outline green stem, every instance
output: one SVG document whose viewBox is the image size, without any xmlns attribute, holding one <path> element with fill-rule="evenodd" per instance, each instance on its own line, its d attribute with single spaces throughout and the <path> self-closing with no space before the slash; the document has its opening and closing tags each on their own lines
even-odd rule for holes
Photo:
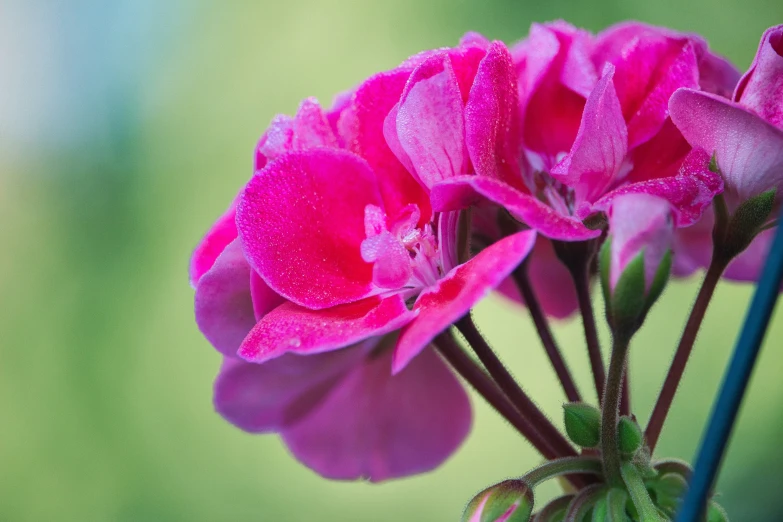
<svg viewBox="0 0 783 522">
<path fill-rule="evenodd" d="M 573 474 L 581 474 L 602 475 L 602 466 L 601 461 L 598 457 L 590 456 L 578 456 L 576 457 L 565 457 L 549 461 L 529 472 L 520 479 L 527 483 L 532 488 L 549 479 L 564 475 Z"/>
<path fill-rule="evenodd" d="M 601 446 L 605 477 L 607 482 L 610 486 L 618 486 L 623 484 L 620 470 L 621 460 L 618 438 L 619 406 L 622 389 L 622 385 L 630 337 L 615 333 L 604 395 L 604 399 L 602 403 Z"/>
<path fill-rule="evenodd" d="M 580 309 L 583 321 L 583 327 L 588 351 L 589 359 L 594 379 L 597 395 L 599 402 L 603 400 L 604 394 L 605 370 L 598 337 L 595 318 L 590 291 L 589 263 L 584 266 L 576 269 L 572 273 Z"/>
<path fill-rule="evenodd" d="M 576 456 L 577 453 L 568 441 L 528 396 L 508 371 L 478 330 L 469 314 L 456 322 L 455 325 L 465 338 L 491 376 L 524 418 L 531 422 L 555 450 L 558 456 Z"/>
<path fill-rule="evenodd" d="M 728 260 L 721 256 L 714 255 L 692 309 L 670 367 L 649 420 L 645 433 L 645 438 L 652 453 L 655 449 L 662 429 L 691 353 L 698 333 L 707 309 L 722 274 L 728 264 Z"/>
<path fill-rule="evenodd" d="M 662 522 L 661 517 L 648 492 L 642 479 L 633 463 L 628 462 L 622 465 L 621 470 L 622 478 L 633 503 L 639 515 L 639 522 Z"/>
<path fill-rule="evenodd" d="M 581 397 L 571 374 L 551 331 L 547 317 L 536 296 L 528 274 L 528 261 L 526 260 L 513 272 L 513 276 L 522 297 L 529 310 L 532 319 L 547 354 L 569 402 L 581 402 Z"/>
<path fill-rule="evenodd" d="M 458 344 L 450 332 L 446 331 L 437 337 L 434 344 L 443 357 L 460 376 L 468 383 L 502 416 L 547 459 L 552 459 L 558 456 L 556 451 L 545 438 L 541 436 L 535 426 L 521 415 L 505 395 L 477 364 L 474 360 L 469 357 Z"/>
</svg>

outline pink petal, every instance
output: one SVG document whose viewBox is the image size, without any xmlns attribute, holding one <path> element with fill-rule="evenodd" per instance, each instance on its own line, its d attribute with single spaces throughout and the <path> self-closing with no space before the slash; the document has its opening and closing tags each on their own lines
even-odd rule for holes
<svg viewBox="0 0 783 522">
<path fill-rule="evenodd" d="M 228 356 L 236 356 L 237 351 L 245 337 L 249 333 L 256 323 L 250 289 L 250 276 L 251 270 L 243 254 L 239 240 L 234 240 L 219 256 L 212 267 L 197 283 L 195 295 L 195 316 L 198 327 L 210 343 L 220 352 Z"/>
<path fill-rule="evenodd" d="M 629 149 L 632 149 L 648 140 L 658 132 L 668 115 L 668 98 L 678 87 L 697 87 L 699 83 L 699 68 L 697 64 L 697 53 L 706 53 L 706 44 L 700 39 L 666 29 L 633 22 L 628 22 L 615 25 L 603 32 L 597 38 L 594 59 L 598 67 L 606 61 L 615 65 L 616 69 L 614 83 L 628 127 Z"/>
<path fill-rule="evenodd" d="M 693 145 L 715 153 L 718 165 L 725 181 L 728 202 L 732 205 L 776 187 L 780 196 L 783 192 L 783 130 L 779 129 L 737 104 L 711 94 L 683 89 L 674 94 L 670 102 L 671 117 L 686 139 Z"/>
<path fill-rule="evenodd" d="M 437 182 L 467 172 L 467 153 L 465 147 L 463 109 L 463 102 L 455 74 L 447 55 L 436 55 L 419 67 L 430 69 L 439 60 L 443 71 L 416 82 L 416 71 L 409 82 L 406 96 L 401 100 L 396 121 L 397 136 L 400 144 L 415 168 L 415 172 L 420 182 L 428 188 Z"/>
<path fill-rule="evenodd" d="M 563 22 L 543 25 L 533 24 L 528 38 L 516 46 L 512 52 L 520 73 L 519 81 L 521 122 L 525 147 L 541 155 L 547 169 L 553 165 L 558 155 L 569 150 L 577 134 L 585 100 L 597 79 L 596 71 L 589 59 L 590 35 Z"/>
<path fill-rule="evenodd" d="M 649 194 L 639 193 L 631 193 L 615 198 L 609 210 L 609 232 L 611 238 L 610 287 L 614 289 L 627 265 L 639 255 L 643 254 L 646 290 L 650 290 L 661 262 L 672 243 L 673 229 L 671 205 L 665 200 Z"/>
<path fill-rule="evenodd" d="M 475 257 L 451 271 L 433 287 L 427 289 L 421 293 L 414 306 L 414 310 L 419 315 L 403 329 L 395 350 L 393 365 L 394 373 L 399 372 L 439 334 L 464 315 L 493 289 L 497 287 L 524 259 L 533 247 L 536 237 L 535 231 L 524 231 L 504 238 L 483 250 Z"/>
<path fill-rule="evenodd" d="M 370 295 L 372 291 L 372 265 L 362 260 L 359 247 L 365 238 L 364 215 L 366 205 L 380 205 L 380 199 L 374 174 L 365 161 L 350 153 L 336 150 L 315 149 L 307 151 L 290 153 L 269 164 L 265 169 L 251 179 L 242 195 L 237 212 L 237 223 L 248 260 L 272 289 L 295 303 L 312 308 L 323 308 L 354 301 Z"/>
<path fill-rule="evenodd" d="M 697 222 L 705 211 L 711 204 L 715 196 L 723 191 L 723 183 L 720 176 L 709 170 L 710 156 L 702 149 L 694 149 L 686 157 L 677 175 L 665 178 L 661 178 L 625 185 L 608 193 L 593 205 L 579 208 L 577 214 L 584 218 L 596 211 L 607 211 L 615 199 L 622 195 L 636 193 L 645 193 L 665 199 L 671 204 L 675 212 L 675 226 L 680 227 L 689 226 Z"/>
<path fill-rule="evenodd" d="M 546 314 L 551 317 L 558 319 L 565 319 L 571 316 L 578 308 L 578 303 L 573 282 L 567 269 L 556 256 L 551 241 L 539 235 L 527 261 L 529 277 L 537 299 Z M 515 281 L 511 276 L 502 282 L 497 289 L 502 295 L 520 304 L 524 303 Z"/>
<path fill-rule="evenodd" d="M 387 298 L 372 297 L 358 302 L 320 310 L 312 310 L 290 303 L 284 303 L 262 318 L 244 340 L 239 350 L 239 356 L 251 362 L 260 363 L 280 356 L 286 353 L 314 354 L 342 348 L 369 338 L 386 334 L 402 327 L 415 317 L 415 313 L 409 311 L 400 295 L 394 295 Z"/>
<path fill-rule="evenodd" d="M 470 404 L 464 389 L 432 350 L 427 350 L 402 372 L 392 377 L 390 373 L 391 350 L 385 350 L 359 364 L 340 382 L 319 407 L 283 433 L 283 439 L 296 458 L 324 477 L 341 480 L 365 479 L 374 482 L 425 472 L 438 467 L 460 446 L 470 430 L 471 420 Z"/>
<path fill-rule="evenodd" d="M 626 183 L 630 183 L 674 176 L 677 172 L 686 156 L 691 151 L 691 147 L 671 120 L 667 118 L 659 132 L 651 139 L 629 152 L 632 169 L 622 180 Z"/>
<path fill-rule="evenodd" d="M 481 176 L 461 176 L 440 183 L 432 188 L 431 197 L 433 208 L 439 211 L 451 210 L 463 208 L 476 204 L 486 199 L 505 208 L 518 219 L 543 235 L 552 239 L 568 241 L 580 241 L 600 236 L 600 231 L 587 229 L 578 218 L 562 215 L 532 196 L 494 179 Z"/>
<path fill-rule="evenodd" d="M 776 127 L 783 130 L 783 25 L 778 25 L 767 30 L 762 37 L 758 52 L 750 69 L 740 80 L 734 99 L 751 110 Z"/>
<path fill-rule="evenodd" d="M 292 125 L 293 133 L 291 144 L 292 150 L 305 150 L 310 148 L 323 147 L 337 147 L 337 140 L 327 119 L 326 116 L 315 98 L 305 98 L 301 103 Z"/>
<path fill-rule="evenodd" d="M 216 411 L 228 421 L 247 432 L 256 433 L 279 431 L 295 422 L 318 405 L 349 369 L 366 357 L 367 349 L 361 345 L 351 348 L 310 356 L 288 354 L 263 364 L 248 363 L 239 359 L 225 358 L 214 385 L 214 404 Z"/>
<path fill-rule="evenodd" d="M 566 185 L 574 188 L 577 201 L 592 201 L 604 193 L 617 174 L 627 151 L 628 135 L 618 99 L 612 83 L 614 67 L 607 63 L 604 74 L 596 85 L 586 102 L 579 130 L 571 150 L 551 171 L 551 175 Z"/>
<path fill-rule="evenodd" d="M 268 162 L 292 150 L 293 134 L 293 118 L 286 115 L 276 115 L 272 120 L 269 126 L 260 140 L 256 148 L 255 167 L 255 172 L 265 167 Z"/>
<path fill-rule="evenodd" d="M 465 109 L 465 128 L 467 149 L 476 174 L 497 178 L 510 184 L 519 186 L 522 182 L 519 167 L 519 158 L 521 154 L 519 138 L 517 92 L 515 73 L 510 54 L 503 43 L 493 42 L 490 46 L 487 54 L 480 64 Z"/>
<path fill-rule="evenodd" d="M 732 63 L 723 57 L 712 54 L 711 52 L 705 51 L 699 60 L 699 86 L 701 90 L 718 95 L 725 98 L 731 98 L 737 84 L 740 78 L 740 73 Z"/>
<path fill-rule="evenodd" d="M 698 269 L 707 267 L 711 260 L 713 248 L 712 233 L 714 222 L 712 208 L 708 207 L 701 218 L 694 224 L 690 226 L 676 229 L 674 236 L 672 248 L 673 253 L 672 272 L 675 276 L 684 277 L 691 275 Z"/>
<path fill-rule="evenodd" d="M 366 81 L 357 89 L 350 107 L 346 111 L 344 124 L 351 126 L 348 147 L 366 160 L 376 173 L 386 211 L 391 215 L 397 215 L 407 204 L 414 203 L 421 209 L 422 223 L 429 221 L 431 214 L 427 194 L 408 170 L 397 158 L 384 137 L 384 121 L 389 113 L 399 100 L 412 68 L 400 68 L 393 71 L 377 74 Z"/>
<path fill-rule="evenodd" d="M 221 254 L 228 244 L 232 242 L 237 236 L 237 230 L 235 221 L 236 207 L 236 202 L 232 202 L 231 206 L 224 213 L 212 226 L 193 252 L 190 262 L 190 284 L 195 288 L 200 279 L 213 265 L 218 256 Z"/>
<path fill-rule="evenodd" d="M 283 297 L 273 291 L 254 270 L 251 270 L 250 281 L 250 292 L 252 300 L 255 319 L 257 321 L 285 301 Z"/>
<path fill-rule="evenodd" d="M 758 282 L 768 253 L 774 238 L 775 229 L 771 229 L 763 232 L 756 237 L 751 243 L 748 248 L 733 260 L 727 268 L 723 276 L 726 279 L 743 282 Z"/>
</svg>

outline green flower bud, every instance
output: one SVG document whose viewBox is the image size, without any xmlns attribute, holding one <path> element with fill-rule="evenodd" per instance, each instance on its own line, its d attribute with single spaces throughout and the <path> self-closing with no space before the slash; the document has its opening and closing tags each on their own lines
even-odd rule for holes
<svg viewBox="0 0 783 522">
<path fill-rule="evenodd" d="M 504 522 L 528 522 L 533 510 L 534 502 L 533 490 L 524 481 L 517 479 L 509 479 L 485 489 L 473 498 L 467 505 L 462 517 L 462 522 L 494 522 L 502 520 Z"/>
<path fill-rule="evenodd" d="M 582 447 L 592 448 L 598 446 L 600 441 L 601 421 L 601 412 L 593 406 L 585 403 L 576 402 L 564 404 L 564 420 L 567 436 L 576 444 Z"/>
<path fill-rule="evenodd" d="M 625 454 L 630 455 L 634 455 L 642 446 L 644 437 L 641 429 L 636 421 L 629 417 L 625 416 L 620 418 L 618 426 L 618 440 L 620 451 Z"/>
</svg>

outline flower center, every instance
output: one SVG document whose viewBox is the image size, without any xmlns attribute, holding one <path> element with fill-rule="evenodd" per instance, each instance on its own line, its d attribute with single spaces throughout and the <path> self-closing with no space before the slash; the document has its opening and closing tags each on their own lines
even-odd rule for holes
<svg viewBox="0 0 783 522">
<path fill-rule="evenodd" d="M 361 255 L 364 260 L 373 264 L 373 283 L 380 288 L 403 291 L 411 297 L 419 293 L 422 289 L 433 285 L 451 269 L 451 257 L 444 257 L 437 227 L 430 223 L 420 226 L 420 210 L 414 203 L 403 208 L 399 215 L 390 219 L 381 208 L 369 204 L 365 209 L 365 226 L 366 238 L 361 245 Z M 436 214 L 435 223 L 442 221 L 441 214 Z"/>
</svg>

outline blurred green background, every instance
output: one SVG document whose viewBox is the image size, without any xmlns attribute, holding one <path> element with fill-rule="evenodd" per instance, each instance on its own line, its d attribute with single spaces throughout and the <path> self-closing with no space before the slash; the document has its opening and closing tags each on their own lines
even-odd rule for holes
<svg viewBox="0 0 783 522">
<path fill-rule="evenodd" d="M 190 250 L 250 175 L 253 147 L 275 112 L 294 113 L 300 99 L 314 94 L 326 105 L 336 93 L 422 49 L 455 44 L 464 31 L 473 30 L 511 42 L 526 35 L 530 22 L 562 18 L 595 31 L 627 17 L 701 33 L 743 70 L 749 64 L 763 29 L 783 20 L 780 0 L 691 1 L 524 2 L 520 0 L 456 1 L 452 0 L 231 2 L 130 0 L 49 2 L 3 0 L 0 9 L 0 381 L 0 521 L 152 521 L 457 520 L 466 501 L 481 488 L 534 467 L 539 457 L 478 399 L 475 426 L 469 440 L 447 464 L 432 474 L 380 485 L 327 482 L 292 460 L 275 436 L 250 436 L 226 424 L 211 409 L 211 385 L 220 359 L 195 328 L 186 268 Z M 779 309 L 738 425 L 718 489 L 734 522 L 783 520 L 781 431 L 783 398 L 783 312 Z M 750 287 L 724 284 L 719 289 L 660 444 L 660 455 L 692 457 L 751 292 Z M 479 323 L 533 397 L 559 422 L 563 397 L 524 312 L 491 297 L 477 309 Z M 645 422 L 699 281 L 695 279 L 671 285 L 632 348 L 633 397 L 637 416 Z M 579 321 L 559 325 L 556 332 L 586 393 L 591 388 Z M 542 498 L 555 492 L 553 485 L 541 489 Z"/>
</svg>

